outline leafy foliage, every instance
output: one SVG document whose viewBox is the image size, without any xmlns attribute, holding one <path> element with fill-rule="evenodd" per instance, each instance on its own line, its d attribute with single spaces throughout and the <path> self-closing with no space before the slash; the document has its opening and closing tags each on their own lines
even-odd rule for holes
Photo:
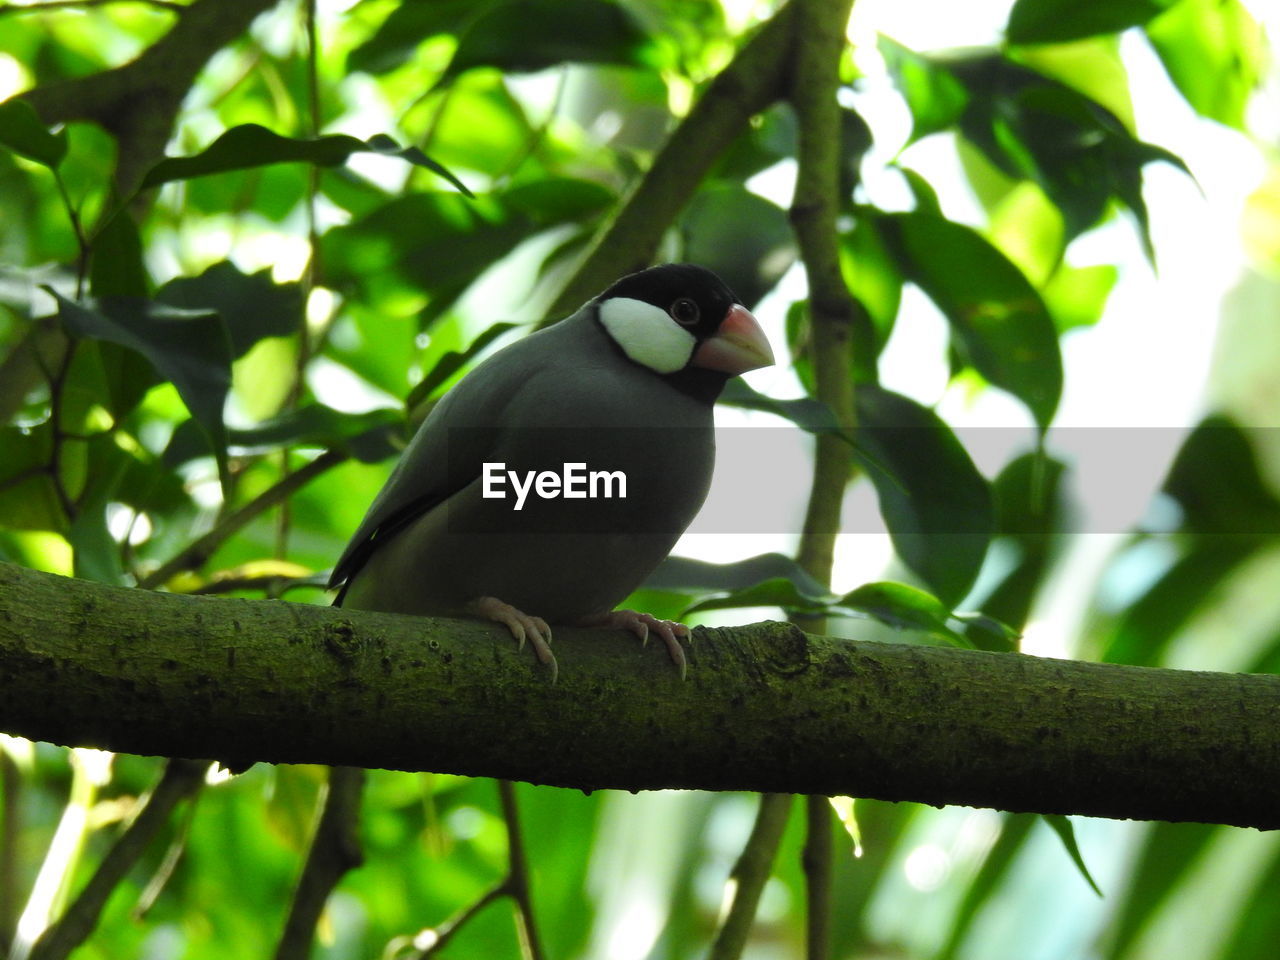
<svg viewBox="0 0 1280 960">
<path fill-rule="evenodd" d="M 0 8 L 0 76 L 35 89 L 0 105 L 0 559 L 123 585 L 312 599 L 424 409 L 501 341 L 533 327 L 697 99 L 756 33 L 710 0 L 362 0 L 340 13 L 281 5 L 221 51 L 190 35 L 174 60 L 208 61 L 169 130 L 150 87 L 124 88 L 120 67 L 210 0 L 188 4 L 90 4 L 84 10 Z M 1011 652 L 1032 640 L 1076 529 L 1077 465 L 1058 447 L 1053 423 L 1074 376 L 1062 338 L 1089 335 L 1124 272 L 1116 262 L 1074 261 L 1075 243 L 1125 210 L 1154 256 L 1143 174 L 1156 161 L 1190 172 L 1168 148 L 1139 139 L 1116 32 L 1140 31 L 1195 114 L 1239 131 L 1268 65 L 1262 29 L 1240 0 L 1015 0 L 998 48 L 923 52 L 883 36 L 877 47 L 911 121 L 905 145 L 864 104 L 876 82 L 856 50 L 840 98 L 839 272 L 858 305 L 841 365 L 855 385 L 856 422 L 845 423 L 817 397 L 810 301 L 797 277 L 796 220 L 768 184 L 797 158 L 802 135 L 785 93 L 735 133 L 669 224 L 658 255 L 713 267 L 767 323 L 784 317 L 791 373 L 728 387 L 723 404 L 846 444 L 897 558 L 881 579 L 835 591 L 777 552 L 723 564 L 672 556 L 632 601 L 655 614 L 724 623 L 760 608 L 827 617 L 854 636 Z M 1101 886 L 1109 898 L 1105 917 L 1080 906 L 1078 951 L 1127 960 L 1182 929 L 1178 906 L 1221 872 L 1239 877 L 1240 900 L 1185 957 L 1271 958 L 1277 925 L 1275 852 L 1215 826 L 1159 824 L 1142 829 L 859 801 L 841 808 L 865 855 L 836 847 L 832 956 L 1002 956 L 1052 953 L 1049 922 Z M 748 798 L 689 794 L 627 797 L 519 787 L 536 918 L 549 956 L 603 956 L 621 931 L 638 931 L 628 953 L 674 958 L 702 955 L 717 926 L 723 882 L 750 824 Z M 265 956 L 276 946 L 327 778 L 320 768 L 254 768 L 210 785 L 174 812 L 109 900 L 80 956 Z M 1280 515 L 1263 433 L 1215 412 L 1186 436 L 1157 498 L 1172 519 L 1135 528 L 1109 563 L 1080 644 L 1084 655 L 1131 664 L 1185 663 L 1188 636 L 1255 567 L 1275 561 Z M 413 956 L 510 869 L 509 838 L 496 793 L 485 780 L 371 771 L 364 797 L 364 866 L 345 877 L 320 926 L 325 957 Z M 0 951 L 18 943 L 17 915 L 40 870 L 78 892 L 160 775 L 156 760 L 70 751 L 5 738 L 1 743 Z M 993 464 L 947 403 L 909 394 L 881 368 L 892 348 L 916 336 L 920 292 L 942 313 L 950 340 L 941 358 L 910 342 L 916 363 L 946 366 L 950 397 L 996 387 L 1027 412 L 1031 435 Z M 799 952 L 803 929 L 800 819 L 792 814 L 756 926 L 759 949 Z M 950 183 L 915 170 L 905 150 L 952 137 L 980 216 L 958 218 Z M 483 910 L 457 932 L 456 955 L 516 957 L 521 949 L 505 911 Z M 1280 665 L 1280 621 L 1270 620 L 1244 652 L 1197 651 L 1199 665 L 1274 672 Z M 902 204 L 885 203 L 877 187 L 887 176 L 905 185 Z M 32 897 L 28 925 L 66 906 Z M 1131 867 L 1109 854 L 1107 840 L 1132 844 Z M 1026 931 L 1001 926 L 1010 909 L 1030 919 Z M 1026 879 L 1057 875 L 1051 897 Z M 1151 358 L 1131 358 L 1134 390 Z"/>
</svg>

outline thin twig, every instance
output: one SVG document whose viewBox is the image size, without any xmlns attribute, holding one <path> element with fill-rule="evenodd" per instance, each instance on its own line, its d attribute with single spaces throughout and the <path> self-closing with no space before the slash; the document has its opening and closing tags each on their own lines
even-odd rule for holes
<svg viewBox="0 0 1280 960">
<path fill-rule="evenodd" d="M 137 586 L 147 589 L 155 589 L 179 573 L 197 569 L 227 540 L 260 514 L 287 499 L 313 479 L 348 459 L 349 454 L 336 450 L 328 450 L 303 467 L 286 476 L 252 500 L 222 518 L 216 526 L 141 580 Z"/>
<path fill-rule="evenodd" d="M 230 575 L 224 576 L 218 575 L 189 592 L 193 595 L 209 596 L 248 591 L 260 592 L 267 598 L 278 599 L 295 590 L 302 589 L 327 590 L 327 583 L 318 577 L 292 577 L 274 574 L 240 576 Z"/>
<path fill-rule="evenodd" d="M 187 847 L 192 824 L 194 820 L 200 794 L 197 790 L 192 796 L 192 802 L 187 805 L 175 835 L 160 863 L 140 895 L 137 903 L 131 912 L 132 919 L 142 922 L 153 907 L 171 878 Z"/>
<path fill-rule="evenodd" d="M 742 955 L 755 918 L 761 893 L 771 873 L 772 867 L 790 811 L 792 798 L 790 794 L 769 793 L 761 795 L 760 804 L 751 834 L 730 874 L 731 903 L 709 952 L 707 960 L 736 960 Z"/>
<path fill-rule="evenodd" d="M 553 123 L 559 114 L 567 86 L 570 65 L 564 64 L 559 68 L 557 82 L 552 101 L 545 116 L 536 128 L 532 130 L 523 147 L 512 162 L 494 179 L 497 184 L 509 183 L 525 162 L 535 155 L 545 140 Z"/>
<path fill-rule="evenodd" d="M 418 953 L 414 955 L 414 960 L 424 960 L 436 954 L 475 916 L 491 903 L 508 894 L 508 877 L 492 887 L 478 899 L 438 926 L 428 931 L 428 943 L 424 944 Z"/>
<path fill-rule="evenodd" d="M 0 364 L 0 422 L 9 422 L 23 408 L 30 393 L 38 385 L 50 363 L 45 357 L 46 353 L 53 354 L 66 350 L 69 340 L 55 316 L 44 316 L 31 321 L 27 331 L 13 346 Z"/>
<path fill-rule="evenodd" d="M 346 873 L 362 864 L 363 855 L 359 839 L 359 811 L 366 771 L 353 767 L 332 767 L 323 796 L 321 812 L 305 863 L 294 891 L 294 897 L 275 956 L 276 960 L 306 960 L 310 953 L 316 927 L 329 895 Z"/>
<path fill-rule="evenodd" d="M 7 955 L 11 945 L 20 907 L 18 888 L 18 869 L 19 839 L 22 829 L 22 796 L 24 784 L 21 771 L 8 751 L 0 746 L 0 792 L 3 796 L 3 818 L 0 822 L 0 955 Z"/>
<path fill-rule="evenodd" d="M 798 120 L 797 179 L 790 215 L 808 280 L 815 393 L 833 411 L 846 437 L 855 425 L 852 367 L 853 322 L 858 308 L 842 277 L 837 229 L 840 183 L 840 151 L 839 64 L 853 0 L 796 0 L 795 64 L 789 97 Z M 817 438 L 812 486 L 798 554 L 799 565 L 821 582 L 830 583 L 844 494 L 854 470 L 846 440 L 830 433 Z M 806 801 L 808 833 L 803 859 L 806 882 L 807 960 L 826 960 L 830 950 L 831 880 L 833 850 L 830 809 L 824 797 L 811 797 Z"/>
<path fill-rule="evenodd" d="M 84 888 L 55 924 L 45 930 L 32 946 L 28 960 L 61 960 L 86 940 L 95 927 L 107 900 L 137 862 L 168 819 L 176 805 L 200 786 L 208 762 L 189 760 L 169 760 L 157 786 L 143 802 L 139 813 L 113 844 Z"/>
<path fill-rule="evenodd" d="M 56 495 L 69 524 L 74 521 L 78 512 L 77 505 L 66 488 L 62 474 L 62 444 L 66 438 L 62 429 L 62 393 L 78 341 L 72 338 L 60 361 L 58 369 L 49 376 L 51 445 L 48 465 L 48 469 Z"/>
<path fill-rule="evenodd" d="M 452 937 L 487 906 L 501 897 L 508 896 L 512 898 L 516 911 L 517 929 L 523 957 L 527 960 L 545 960 L 540 938 L 537 932 L 530 893 L 528 866 L 516 801 L 514 784 L 508 780 L 498 780 L 500 802 L 508 833 L 508 871 L 505 877 L 476 900 L 443 923 L 419 936 L 425 936 L 429 942 L 422 943 L 414 960 L 426 960 L 443 949 Z"/>
<path fill-rule="evenodd" d="M 302 315 L 297 334 L 297 349 L 292 377 L 282 408 L 285 412 L 295 410 L 306 388 L 305 374 L 316 347 L 311 340 L 306 310 L 319 270 L 320 245 L 316 205 L 319 192 L 319 166 L 309 164 L 305 208 L 309 256 L 301 279 Z M 320 135 L 321 121 L 320 90 L 318 72 L 317 10 L 315 0 L 305 0 L 303 10 L 306 45 L 305 56 L 307 88 L 307 99 L 305 128 L 308 137 L 315 138 Z M 287 557 L 292 518 L 291 505 L 287 499 L 281 503 L 278 515 L 274 555 L 278 558 Z M 290 447 L 280 450 L 280 467 L 283 477 L 290 473 Z"/>
<path fill-rule="evenodd" d="M 83 295 L 90 250 L 90 242 L 85 232 L 83 222 L 71 198 L 65 182 L 56 167 L 51 171 L 60 198 L 76 239 L 78 252 L 76 266 L 76 279 L 75 296 L 78 301 Z"/>
<path fill-rule="evenodd" d="M 498 785 L 501 804 L 508 831 L 508 849 L 509 871 L 507 881 L 508 892 L 515 902 L 518 928 L 522 950 L 526 960 L 543 960 L 544 956 L 536 927 L 530 891 L 528 865 L 516 802 L 514 783 L 508 780 L 499 780 Z"/>
<path fill-rule="evenodd" d="M 802 863 L 806 884 L 806 947 L 808 960 L 825 960 L 830 954 L 832 867 L 834 852 L 834 843 L 832 833 L 832 811 L 828 798 L 811 795 L 805 798 L 807 834 L 802 854 Z"/>
</svg>

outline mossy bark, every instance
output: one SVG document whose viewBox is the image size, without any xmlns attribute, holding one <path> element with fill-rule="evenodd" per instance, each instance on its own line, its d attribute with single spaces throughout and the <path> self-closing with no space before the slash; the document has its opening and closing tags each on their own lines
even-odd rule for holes
<svg viewBox="0 0 1280 960">
<path fill-rule="evenodd" d="M 305 762 L 490 776 L 585 789 L 685 788 L 844 795 L 1119 818 L 1190 820 L 1270 828 L 1280 825 L 1280 677 L 1152 669 L 813 636 L 782 622 L 696 631 L 689 647 L 689 679 L 681 683 L 661 649 L 642 648 L 623 632 L 561 629 L 556 635 L 561 677 L 553 685 L 528 651 L 519 652 L 501 628 L 477 622 L 414 618 L 280 602 L 188 597 L 106 586 L 0 565 L 0 730 L 34 739 L 134 753 L 240 761 Z"/>
</svg>

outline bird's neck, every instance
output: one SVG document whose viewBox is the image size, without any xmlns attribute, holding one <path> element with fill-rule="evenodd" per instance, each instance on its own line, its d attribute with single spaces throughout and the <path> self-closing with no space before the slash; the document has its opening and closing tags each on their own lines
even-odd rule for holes
<svg viewBox="0 0 1280 960">
<path fill-rule="evenodd" d="M 728 376 L 722 372 L 696 367 L 688 367 L 661 377 L 682 393 L 694 399 L 711 405 L 715 403 L 727 382 Z"/>
</svg>

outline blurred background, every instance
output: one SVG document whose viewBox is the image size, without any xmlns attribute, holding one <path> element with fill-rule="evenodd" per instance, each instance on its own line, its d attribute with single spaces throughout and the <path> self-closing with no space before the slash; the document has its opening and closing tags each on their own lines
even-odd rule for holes
<svg viewBox="0 0 1280 960">
<path fill-rule="evenodd" d="M 164 148 L 193 166 L 167 166 L 105 106 L 94 123 L 56 99 L 58 86 L 126 64 L 160 41 L 185 9 L 181 2 L 2 3 L 0 11 L 0 192 L 0 559 L 123 585 L 327 603 L 321 584 L 424 409 L 478 359 L 541 321 L 582 254 L 700 95 L 781 5 L 747 0 L 263 2 L 246 33 L 199 51 Z M 925 560 L 906 552 L 887 493 L 866 479 L 851 486 L 829 596 L 832 632 L 859 639 L 998 646 L 1006 639 L 907 632 L 831 601 L 867 581 L 900 580 L 1011 625 L 1023 653 L 1207 670 L 1274 672 L 1280 665 L 1280 77 L 1272 52 L 1280 8 L 1257 0 L 856 2 L 841 70 L 845 161 L 840 237 L 846 280 L 867 311 L 858 386 L 885 392 L 933 437 L 942 493 L 902 466 L 907 493 L 937 497 L 942 537 Z M 1280 843 L 1275 835 L 1228 827 L 1071 818 L 1085 873 L 1049 824 L 1032 815 L 856 800 L 836 852 L 835 957 L 1271 960 L 1280 942 Z M 520 785 L 537 916 L 549 956 L 640 960 L 705 954 L 757 806 L 753 795 L 592 793 Z M 675 553 L 721 564 L 796 551 L 813 446 L 805 407 L 761 404 L 809 397 L 804 274 L 786 216 L 795 174 L 795 117 L 775 103 L 735 139 L 664 234 L 658 258 L 696 260 L 722 272 L 765 325 L 781 361 L 716 412 L 729 450 L 737 430 L 775 430 L 778 455 L 759 491 L 784 518 L 739 531 L 696 523 Z M 236 777 L 212 773 L 113 892 L 79 958 L 265 956 L 275 942 L 310 835 L 323 769 L 259 765 Z M 361 827 L 368 862 L 345 878 L 324 913 L 317 957 L 415 956 L 443 921 L 481 896 L 506 870 L 506 833 L 491 781 L 371 771 Z M 83 884 L 156 777 L 161 761 L 1 738 L 0 942 L 17 959 Z M 676 566 L 633 601 L 666 617 L 715 598 L 689 621 L 730 625 L 783 616 L 738 564 L 711 582 Z M 796 807 L 744 957 L 799 957 L 803 942 L 802 819 Z M 475 917 L 442 953 L 455 956 L 520 956 L 508 905 L 499 902 Z M 949 492 L 978 490 L 992 532 L 978 548 L 948 545 Z M 740 471 L 721 469 L 708 510 L 741 494 Z M 100 305 L 115 295 L 154 305 L 121 321 Z M 288 150 L 247 124 L 299 142 L 342 133 L 349 139 Z M 34 89 L 38 116 L 8 99 Z M 258 505 L 247 524 L 226 522 L 244 504 Z"/>
</svg>

